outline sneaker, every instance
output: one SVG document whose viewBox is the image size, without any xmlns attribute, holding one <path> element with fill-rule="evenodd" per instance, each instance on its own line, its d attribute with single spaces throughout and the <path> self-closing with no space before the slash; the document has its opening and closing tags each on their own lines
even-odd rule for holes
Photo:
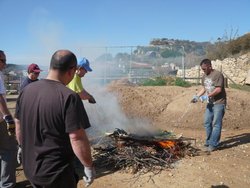
<svg viewBox="0 0 250 188">
<path fill-rule="evenodd" d="M 208 152 L 211 152 L 216 150 L 216 148 L 212 146 L 209 146 L 207 149 Z"/>
<path fill-rule="evenodd" d="M 205 144 L 202 146 L 206 147 L 209 147 L 209 144 Z"/>
</svg>

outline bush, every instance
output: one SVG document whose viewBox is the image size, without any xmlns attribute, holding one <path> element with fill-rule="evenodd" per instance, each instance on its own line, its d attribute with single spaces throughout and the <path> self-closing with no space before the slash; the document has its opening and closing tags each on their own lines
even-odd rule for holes
<svg viewBox="0 0 250 188">
<path fill-rule="evenodd" d="M 228 57 L 230 57 L 234 55 L 247 53 L 248 52 L 250 51 L 250 33 L 249 33 L 237 38 L 229 38 L 226 36 L 225 36 L 222 38 L 218 38 L 217 41 L 213 44 L 207 46 L 206 53 L 207 58 L 211 59 L 213 60 L 218 59 L 222 60 Z"/>
<path fill-rule="evenodd" d="M 164 85 L 172 86 L 189 87 L 191 86 L 191 83 L 188 82 L 183 80 L 182 78 L 170 77 L 157 77 L 153 79 L 148 79 L 143 82 L 142 85 L 145 86 L 166 86 Z"/>
<path fill-rule="evenodd" d="M 164 80 L 164 79 L 160 77 L 156 77 L 155 79 L 149 79 L 145 80 L 142 84 L 144 86 L 162 86 L 166 85 L 166 80 Z"/>
<path fill-rule="evenodd" d="M 175 83 L 176 86 L 185 87 L 189 87 L 192 85 L 190 83 L 186 81 L 181 78 L 176 78 Z"/>
</svg>

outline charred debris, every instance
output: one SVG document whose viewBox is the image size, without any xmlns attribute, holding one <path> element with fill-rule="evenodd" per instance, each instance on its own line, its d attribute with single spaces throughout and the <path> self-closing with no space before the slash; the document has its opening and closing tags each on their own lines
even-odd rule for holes
<svg viewBox="0 0 250 188">
<path fill-rule="evenodd" d="M 94 152 L 94 161 L 95 165 L 99 168 L 105 169 L 113 171 L 122 170 L 134 174 L 138 173 L 143 174 L 150 172 L 157 174 L 161 172 L 162 170 L 172 168 L 174 167 L 175 162 L 186 156 L 195 156 L 199 153 L 197 148 L 195 148 L 196 140 L 191 138 L 187 138 L 180 136 L 179 137 L 174 135 L 170 132 L 164 131 L 160 131 L 156 134 L 152 136 L 141 136 L 134 134 L 128 134 L 125 130 L 117 128 L 114 132 L 108 133 L 97 143 L 93 146 Z"/>
</svg>

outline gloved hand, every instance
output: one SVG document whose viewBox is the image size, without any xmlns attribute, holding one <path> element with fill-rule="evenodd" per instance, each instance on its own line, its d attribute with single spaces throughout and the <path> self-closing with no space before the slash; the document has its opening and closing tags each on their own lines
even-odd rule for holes
<svg viewBox="0 0 250 188">
<path fill-rule="evenodd" d="M 199 96 L 201 97 L 199 98 L 202 103 L 204 102 L 208 102 L 209 101 L 209 97 L 206 95 L 201 95 L 203 96 Z"/>
<path fill-rule="evenodd" d="M 93 96 L 91 94 L 89 101 L 88 99 L 89 103 L 93 104 L 97 103 L 96 102 Z"/>
<path fill-rule="evenodd" d="M 22 163 L 22 149 L 20 145 L 18 145 L 17 158 L 18 165 L 21 165 Z"/>
<path fill-rule="evenodd" d="M 3 117 L 7 125 L 8 134 L 11 136 L 15 136 L 15 123 L 12 116 L 11 115 L 7 115 Z"/>
<path fill-rule="evenodd" d="M 191 103 L 194 103 L 198 102 L 199 98 L 197 95 L 194 95 L 191 101 Z"/>
<path fill-rule="evenodd" d="M 83 180 L 85 183 L 85 187 L 87 187 L 92 184 L 94 180 L 96 175 L 96 172 L 94 167 L 84 167 L 84 170 L 85 176 L 83 176 Z"/>
</svg>

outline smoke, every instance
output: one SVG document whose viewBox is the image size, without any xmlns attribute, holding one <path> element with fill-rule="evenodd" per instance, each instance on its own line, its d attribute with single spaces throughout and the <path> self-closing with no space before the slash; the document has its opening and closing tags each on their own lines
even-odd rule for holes
<svg viewBox="0 0 250 188">
<path fill-rule="evenodd" d="M 84 105 L 90 120 L 92 127 L 87 130 L 88 135 L 91 137 L 101 136 L 105 134 L 105 132 L 113 132 L 117 128 L 122 129 L 129 133 L 133 133 L 139 135 L 152 135 L 157 131 L 151 126 L 149 121 L 145 119 L 134 118 L 130 118 L 126 116 L 121 107 L 116 96 L 108 91 L 103 87 L 100 86 L 95 88 L 91 93 L 95 98 L 97 102 L 96 104 L 90 104 L 86 101 L 84 101 Z"/>
<path fill-rule="evenodd" d="M 95 136 L 102 135 L 106 132 L 113 132 L 115 128 L 119 128 L 131 133 L 142 134 L 148 134 L 152 133 L 152 128 L 147 120 L 133 118 L 133 119 L 127 117 L 122 110 L 118 102 L 117 98 L 106 90 L 102 79 L 93 79 L 96 78 L 102 78 L 105 76 L 113 76 L 111 75 L 107 75 L 107 60 L 102 61 L 97 64 L 93 61 L 98 57 L 106 53 L 110 53 L 111 49 L 106 49 L 104 44 L 105 40 L 97 42 L 98 41 L 89 41 L 83 36 L 79 35 L 76 40 L 70 40 L 65 37 L 69 31 L 69 28 L 65 28 L 64 23 L 52 17 L 50 12 L 42 8 L 38 8 L 34 10 L 29 23 L 29 30 L 34 39 L 33 42 L 37 50 L 44 54 L 40 59 L 42 63 L 36 63 L 39 64 L 43 64 L 47 62 L 48 66 L 52 54 L 59 49 L 68 49 L 75 53 L 78 59 L 85 57 L 90 60 L 90 65 L 93 69 L 93 72 L 88 73 L 82 80 L 85 89 L 94 96 L 97 102 L 96 104 L 89 104 L 87 100 L 83 102 L 89 117 L 92 127 L 87 130 L 89 136 Z M 112 49 L 114 51 L 127 51 L 131 48 L 126 49 Z"/>
</svg>

